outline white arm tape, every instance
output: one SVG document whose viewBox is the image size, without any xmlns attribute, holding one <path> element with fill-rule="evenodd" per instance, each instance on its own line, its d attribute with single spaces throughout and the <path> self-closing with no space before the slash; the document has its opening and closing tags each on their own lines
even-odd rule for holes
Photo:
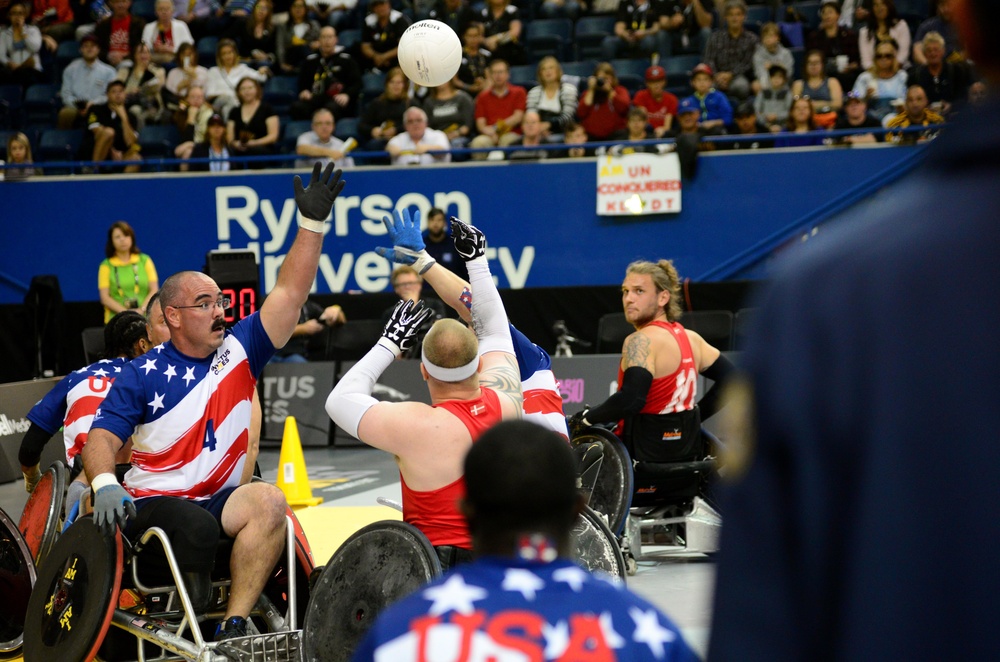
<svg viewBox="0 0 1000 662">
<path fill-rule="evenodd" d="M 378 403 L 371 393 L 378 378 L 396 357 L 396 353 L 384 344 L 380 341 L 342 377 L 328 397 L 325 406 L 327 413 L 339 427 L 358 439 L 358 427 L 362 418 L 369 408 Z"/>
<path fill-rule="evenodd" d="M 93 493 L 96 494 L 100 489 L 109 485 L 118 485 L 117 479 L 114 473 L 101 473 L 95 477 L 91 483 Z"/>
<path fill-rule="evenodd" d="M 316 220 L 307 218 L 300 214 L 299 223 L 301 228 L 317 233 L 322 234 L 324 233 L 326 224 L 325 220 Z"/>
<path fill-rule="evenodd" d="M 480 355 L 493 351 L 500 351 L 514 355 L 514 347 L 504 306 L 489 269 L 488 262 L 485 256 L 466 262 L 473 294 L 471 311 L 478 337 Z"/>
</svg>

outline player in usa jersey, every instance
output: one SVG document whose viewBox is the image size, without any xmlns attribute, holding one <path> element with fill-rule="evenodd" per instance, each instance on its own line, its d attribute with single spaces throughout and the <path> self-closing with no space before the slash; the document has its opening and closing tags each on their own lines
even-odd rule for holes
<svg viewBox="0 0 1000 662">
<path fill-rule="evenodd" d="M 370 395 L 377 378 L 400 354 L 415 344 L 420 327 L 431 311 L 411 301 L 399 302 L 375 347 L 342 377 L 327 399 L 326 410 L 337 425 L 365 443 L 395 454 L 401 477 L 404 520 L 419 528 L 436 548 L 444 566 L 470 556 L 471 538 L 456 504 L 464 492 L 462 461 L 467 451 L 483 431 L 500 420 L 521 417 L 522 396 L 518 369 L 504 307 L 492 279 L 485 255 L 485 235 L 473 227 L 452 218 L 453 236 L 458 253 L 465 259 L 476 296 L 471 304 L 475 333 L 455 319 L 438 319 L 424 338 L 420 370 L 429 388 L 432 404 L 379 402 Z M 424 251 L 418 270 L 430 259 Z"/>
<path fill-rule="evenodd" d="M 43 447 L 62 426 L 66 461 L 75 476 L 68 489 L 66 501 L 67 511 L 89 484 L 78 460 L 93 418 L 125 363 L 149 350 L 152 346 L 147 334 L 146 319 L 137 311 L 129 310 L 115 314 L 104 328 L 105 351 L 102 359 L 66 376 L 32 408 L 27 417 L 31 424 L 23 437 L 18 455 L 25 481 L 26 490 L 30 493 L 41 478 L 39 463 Z M 125 447 L 117 459 L 121 462 L 128 462 L 129 451 Z"/>
<path fill-rule="evenodd" d="M 721 384 L 735 369 L 732 363 L 694 331 L 687 330 L 677 321 L 681 315 L 680 277 L 670 260 L 655 262 L 640 261 L 629 264 L 622 286 L 622 300 L 626 320 L 637 329 L 624 341 L 618 377 L 618 391 L 599 406 L 582 410 L 570 419 L 571 432 L 595 423 L 619 422 L 616 432 L 637 459 L 650 462 L 669 462 L 688 458 L 699 434 L 701 420 L 710 416 L 717 411 Z M 698 373 L 714 380 L 714 385 L 695 407 Z"/>
<path fill-rule="evenodd" d="M 286 502 L 280 489 L 262 482 L 240 485 L 251 423 L 251 402 L 258 375 L 271 355 L 289 339 L 316 274 L 327 219 L 344 184 L 331 164 L 321 175 L 318 164 L 306 189 L 297 176 L 294 185 L 300 227 L 279 272 L 277 282 L 259 311 L 226 331 L 222 291 L 212 279 L 199 272 L 181 272 L 165 280 L 159 297 L 171 340 L 125 367 L 95 418 L 84 450 L 84 464 L 95 490 L 94 521 L 108 535 L 132 521 L 126 532 L 134 535 L 151 526 L 161 526 L 172 541 L 185 583 L 197 608 L 204 609 L 211 595 L 209 576 L 221 532 L 234 540 L 230 561 L 231 588 L 226 616 L 216 631 L 216 640 L 247 635 L 247 618 L 283 550 Z M 114 453 L 130 434 L 134 442 L 132 465 L 121 486 L 114 476 Z"/>
<path fill-rule="evenodd" d="M 462 504 L 477 559 L 425 586 L 381 613 L 354 654 L 354 662 L 415 662 L 419 660 L 453 660 L 457 662 L 485 662 L 489 660 L 563 660 L 692 662 L 698 659 L 684 641 L 676 626 L 653 606 L 610 579 L 596 577 L 570 560 L 572 525 L 582 509 L 582 497 L 576 489 L 576 462 L 568 444 L 556 433 L 526 421 L 506 421 L 488 430 L 470 450 L 464 464 L 467 489 Z"/>
</svg>

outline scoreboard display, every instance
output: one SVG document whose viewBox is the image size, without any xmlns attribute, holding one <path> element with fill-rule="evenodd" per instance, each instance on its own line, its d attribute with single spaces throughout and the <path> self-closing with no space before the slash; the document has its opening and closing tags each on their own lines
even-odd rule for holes
<svg viewBox="0 0 1000 662">
<path fill-rule="evenodd" d="M 256 255 L 253 250 L 215 250 L 207 252 L 205 271 L 219 286 L 224 298 L 228 298 L 230 305 L 225 311 L 225 319 L 228 327 L 256 312 L 260 303 L 259 272 Z"/>
</svg>

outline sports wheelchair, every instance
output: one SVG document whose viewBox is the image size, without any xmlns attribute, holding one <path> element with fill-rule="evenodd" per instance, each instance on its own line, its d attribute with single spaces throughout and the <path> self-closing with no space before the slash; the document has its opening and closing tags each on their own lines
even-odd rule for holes
<svg viewBox="0 0 1000 662">
<path fill-rule="evenodd" d="M 217 643 L 210 640 L 215 623 L 225 615 L 229 589 L 228 564 L 232 541 L 227 538 L 220 539 L 207 609 L 197 614 L 176 562 L 172 545 L 163 530 L 153 526 L 130 542 L 118 531 L 112 539 L 101 534 L 90 516 L 73 518 L 60 535 L 65 467 L 54 466 L 47 471 L 26 505 L 22 523 L 45 556 L 38 556 L 37 572 L 27 604 L 19 606 L 23 631 L 23 651 L 26 660 L 185 660 L 211 662 L 238 660 L 248 662 L 301 660 L 302 632 L 297 625 L 309 602 L 309 578 L 314 569 L 312 553 L 303 531 L 290 508 L 286 514 L 286 547 L 250 616 L 251 635 Z M 27 542 L 24 564 L 35 570 L 35 554 Z"/>
<path fill-rule="evenodd" d="M 720 442 L 700 425 L 696 410 L 681 417 L 671 415 L 652 422 L 663 429 L 657 433 L 661 441 L 676 444 L 670 455 L 656 457 L 647 444 L 628 443 L 606 429 L 594 425 L 572 438 L 574 448 L 600 442 L 604 450 L 590 502 L 593 508 L 607 518 L 608 527 L 619 537 L 629 574 L 635 574 L 637 560 L 643 557 L 643 545 L 656 546 L 656 556 L 696 553 L 710 554 L 718 550 L 722 518 L 712 503 L 708 490 L 716 475 L 715 454 Z"/>
<path fill-rule="evenodd" d="M 335 662 L 349 659 L 376 618 L 386 607 L 442 574 L 441 562 L 435 549 L 425 535 L 414 526 L 397 520 L 382 520 L 366 526 L 350 536 L 332 556 L 319 574 L 313 589 L 311 602 L 304 621 L 302 642 L 305 659 Z M 590 570 L 602 571 L 625 580 L 626 566 L 620 547 L 600 514 L 587 507 L 573 528 L 574 559 Z M 401 504 L 381 497 L 378 502 L 401 511 Z"/>
</svg>

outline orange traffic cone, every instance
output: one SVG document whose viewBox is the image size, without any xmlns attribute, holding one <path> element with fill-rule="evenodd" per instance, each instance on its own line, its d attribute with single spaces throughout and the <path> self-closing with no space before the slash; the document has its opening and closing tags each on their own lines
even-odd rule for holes
<svg viewBox="0 0 1000 662">
<path fill-rule="evenodd" d="M 309 483 L 300 439 L 295 418 L 289 415 L 286 419 L 279 459 L 277 485 L 283 492 L 289 505 L 293 508 L 299 508 L 318 505 L 323 502 L 323 497 L 313 497 Z"/>
</svg>

